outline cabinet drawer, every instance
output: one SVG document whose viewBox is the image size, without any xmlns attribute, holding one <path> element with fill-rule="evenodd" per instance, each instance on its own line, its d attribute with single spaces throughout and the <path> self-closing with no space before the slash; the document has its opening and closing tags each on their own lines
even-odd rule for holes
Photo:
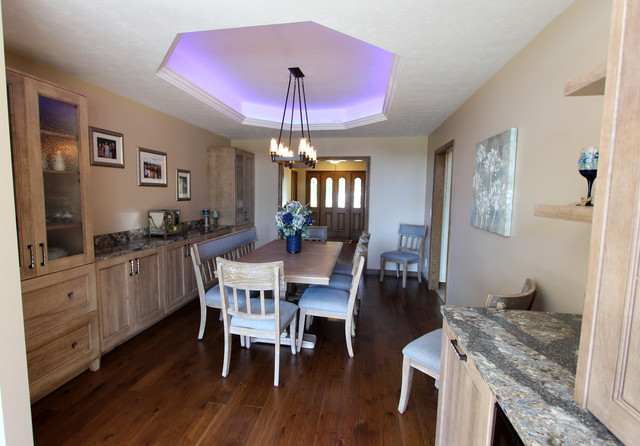
<svg viewBox="0 0 640 446">
<path fill-rule="evenodd" d="M 34 337 L 26 341 L 29 380 L 32 394 L 40 392 L 44 388 L 54 385 L 54 387 L 71 378 L 74 371 L 86 368 L 88 364 L 99 356 L 97 310 Z"/>
<path fill-rule="evenodd" d="M 77 317 L 97 309 L 95 269 L 93 263 L 84 266 L 29 280 L 22 282 L 23 296 L 23 308 L 25 323 L 25 334 L 28 339 L 38 334 L 51 329 Z"/>
</svg>

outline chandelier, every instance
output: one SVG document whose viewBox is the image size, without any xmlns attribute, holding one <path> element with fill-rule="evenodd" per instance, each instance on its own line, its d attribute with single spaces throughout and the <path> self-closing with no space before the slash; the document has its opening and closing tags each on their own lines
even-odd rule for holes
<svg viewBox="0 0 640 446">
<path fill-rule="evenodd" d="M 270 146 L 270 154 L 272 161 L 289 168 L 309 166 L 314 169 L 317 161 L 317 155 L 315 150 L 311 143 L 304 85 L 304 75 L 298 66 L 289 68 L 290 74 L 279 137 L 271 139 Z M 297 156 L 293 153 L 292 144 L 293 122 L 296 105 L 296 99 L 300 116 L 301 137 L 298 141 Z M 292 79 L 294 80 L 291 104 L 288 145 L 283 141 L 282 137 L 289 101 L 289 97 L 291 90 Z M 307 129 L 305 138 L 305 120 Z M 304 120 L 303 117 L 303 101 L 304 103 Z"/>
</svg>

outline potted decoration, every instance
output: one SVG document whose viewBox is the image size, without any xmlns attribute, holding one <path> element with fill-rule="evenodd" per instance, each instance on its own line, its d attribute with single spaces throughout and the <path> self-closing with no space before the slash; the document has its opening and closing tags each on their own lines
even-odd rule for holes
<svg viewBox="0 0 640 446">
<path fill-rule="evenodd" d="M 277 228 L 283 235 L 286 239 L 287 251 L 291 253 L 295 253 L 300 252 L 301 246 L 301 237 L 309 237 L 309 227 L 312 221 L 311 214 L 307 207 L 296 201 L 292 201 L 279 209 L 275 216 L 275 223 Z"/>
</svg>

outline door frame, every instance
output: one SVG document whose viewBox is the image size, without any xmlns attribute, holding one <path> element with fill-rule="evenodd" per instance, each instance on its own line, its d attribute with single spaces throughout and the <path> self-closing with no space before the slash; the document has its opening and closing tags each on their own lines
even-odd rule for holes
<svg viewBox="0 0 640 446">
<path fill-rule="evenodd" d="M 333 156 L 324 156 L 318 157 L 318 161 L 342 160 L 347 161 L 365 161 L 366 169 L 364 197 L 363 199 L 367 210 L 364 217 L 363 229 L 368 232 L 369 226 L 370 202 L 371 165 L 371 156 L 342 156 L 337 155 Z M 282 199 L 282 185 L 284 166 L 278 164 L 278 171 L 276 204 L 277 208 L 280 208 Z"/>
<path fill-rule="evenodd" d="M 431 230 L 429 260 L 429 268 L 428 289 L 433 290 L 438 290 L 439 286 L 442 234 L 442 220 L 443 216 L 446 163 L 447 152 L 451 149 L 452 155 L 452 161 L 451 190 L 453 190 L 453 151 L 456 140 L 452 140 L 447 143 L 436 150 L 434 154 L 433 184 L 432 191 L 432 213 L 430 226 Z M 452 209 L 450 205 L 449 218 L 448 237 L 447 244 L 449 247 L 451 234 Z M 447 269 L 446 274 L 447 278 L 445 282 L 447 284 L 449 273 L 449 249 L 447 249 Z M 446 303 L 446 284 L 445 288 L 444 303 Z"/>
</svg>

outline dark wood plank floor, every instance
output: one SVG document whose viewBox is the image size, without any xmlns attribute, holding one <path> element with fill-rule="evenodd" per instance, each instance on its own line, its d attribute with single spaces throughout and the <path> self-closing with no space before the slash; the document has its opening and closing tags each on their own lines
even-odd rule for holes
<svg viewBox="0 0 640 446">
<path fill-rule="evenodd" d="M 342 322 L 315 319 L 310 331 L 318 335 L 317 347 L 292 357 L 289 347 L 282 347 L 279 388 L 273 387 L 273 346 L 253 344 L 250 350 L 242 349 L 234 336 L 230 373 L 226 380 L 221 377 L 223 349 L 222 324 L 217 321 L 217 311 L 210 309 L 207 330 L 202 341 L 196 339 L 199 322 L 199 305 L 194 301 L 103 357 L 100 371 L 84 373 L 33 405 L 32 412 L 36 445 L 195 445 L 389 445 L 430 445 L 434 443 L 437 397 L 433 379 L 419 372 L 415 372 L 408 410 L 401 416 L 397 411 L 401 380 L 402 348 L 411 340 L 426 332 L 441 326 L 438 295 L 412 277 L 404 290 L 396 277 L 387 277 L 381 285 L 376 275 L 368 275 L 366 279 L 366 297 L 358 317 L 353 360 L 347 355 Z"/>
</svg>

